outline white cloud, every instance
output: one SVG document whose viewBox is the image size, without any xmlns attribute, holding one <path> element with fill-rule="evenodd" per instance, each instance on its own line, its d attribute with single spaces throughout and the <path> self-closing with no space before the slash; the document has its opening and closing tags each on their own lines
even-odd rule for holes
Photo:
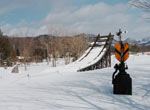
<svg viewBox="0 0 150 110">
<path fill-rule="evenodd" d="M 99 4 L 84 6 L 77 10 L 69 10 L 65 11 L 63 10 L 56 13 L 50 12 L 48 16 L 46 17 L 45 21 L 57 24 L 63 24 L 68 27 L 76 29 L 79 32 L 91 33 L 98 34 L 98 33 L 105 34 L 111 32 L 115 33 L 120 28 L 128 28 L 130 27 L 130 23 L 132 20 L 133 15 L 127 13 L 128 9 L 128 7 L 127 5 L 119 4 L 113 6 L 103 3 L 97 3 Z"/>
<path fill-rule="evenodd" d="M 127 22 L 131 19 L 131 15 L 129 14 L 127 14 L 125 12 L 126 11 L 128 7 L 126 5 L 120 4 L 113 6 L 107 5 L 109 4 L 101 3 L 97 3 L 99 4 L 85 6 L 80 8 L 81 9 L 75 10 L 62 10 L 56 13 L 50 12 L 48 16 L 46 17 L 45 22 L 49 23 L 48 22 L 56 24 L 62 24 L 72 28 L 74 28 L 81 32 L 92 33 L 97 33 L 107 31 L 109 32 L 113 30 L 113 25 L 114 26 L 118 27 L 118 28 L 124 24 L 129 23 Z M 111 28 L 112 28 L 112 30 L 107 30 Z M 125 13 L 125 14 L 121 14 L 124 13 Z"/>
<path fill-rule="evenodd" d="M 32 29 L 24 27 L 23 28 L 15 28 L 13 29 L 9 33 L 10 36 L 17 36 L 17 37 L 20 37 L 21 36 L 21 37 L 31 36 L 32 33 L 34 33 L 32 31 L 34 31 Z M 31 33 L 32 32 L 32 33 Z"/>
<path fill-rule="evenodd" d="M 7 24 L 1 27 L 1 28 L 3 32 L 8 33 L 12 28 L 13 30 L 13 26 L 9 24 Z"/>
<path fill-rule="evenodd" d="M 52 9 L 48 15 L 39 23 L 28 23 L 24 21 L 18 24 L 19 28 L 14 27 L 8 34 L 11 35 L 15 34 L 18 32 L 23 33 L 24 30 L 26 34 L 28 29 L 28 33 L 34 35 L 45 34 L 50 33 L 48 34 L 63 35 L 68 35 L 72 33 L 78 33 L 76 32 L 85 33 L 92 33 L 97 34 L 99 33 L 103 35 L 103 34 L 107 34 L 111 31 L 114 35 L 118 29 L 121 28 L 124 30 L 128 30 L 129 33 L 124 37 L 128 37 L 135 38 L 139 39 L 146 36 L 150 34 L 150 27 L 148 23 L 144 21 L 145 20 L 139 17 L 143 15 L 139 15 L 132 13 L 128 13 L 130 12 L 130 8 L 127 4 L 123 4 L 109 5 L 101 2 L 93 5 L 88 5 L 80 7 L 81 8 L 69 7 L 65 6 L 65 8 L 59 9 L 58 7 L 57 11 Z M 32 28 L 31 24 L 33 24 L 39 26 L 40 23 L 40 27 L 38 29 L 36 28 Z"/>
</svg>

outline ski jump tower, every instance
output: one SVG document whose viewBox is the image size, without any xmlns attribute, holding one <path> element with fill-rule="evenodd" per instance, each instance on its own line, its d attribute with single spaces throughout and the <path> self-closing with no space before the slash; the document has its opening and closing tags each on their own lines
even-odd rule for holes
<svg viewBox="0 0 150 110">
<path fill-rule="evenodd" d="M 93 40 L 93 44 L 92 42 L 90 46 L 85 52 L 75 63 L 80 65 L 81 63 L 81 65 L 78 69 L 77 71 L 81 72 L 82 71 L 86 71 L 98 69 L 109 67 L 111 66 L 111 46 L 113 39 L 114 35 L 110 35 L 112 34 L 110 32 L 109 35 L 103 36 L 98 35 L 97 37 L 90 37 L 92 38 L 89 38 Z M 84 65 L 84 66 L 82 65 L 83 63 Z"/>
</svg>

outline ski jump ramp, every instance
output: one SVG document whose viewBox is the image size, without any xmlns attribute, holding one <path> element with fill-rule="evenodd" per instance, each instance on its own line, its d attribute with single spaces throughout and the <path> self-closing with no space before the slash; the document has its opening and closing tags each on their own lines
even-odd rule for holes
<svg viewBox="0 0 150 110">
<path fill-rule="evenodd" d="M 111 66 L 111 50 L 110 52 L 111 45 L 113 38 L 114 35 L 108 34 L 110 35 L 102 36 L 98 35 L 97 37 L 93 37 L 91 38 L 95 41 L 93 42 L 92 42 L 90 46 L 80 58 L 74 62 L 70 63 L 71 64 L 66 65 L 67 69 L 80 72 L 82 71 L 86 71 L 98 69 L 109 67 Z"/>
</svg>

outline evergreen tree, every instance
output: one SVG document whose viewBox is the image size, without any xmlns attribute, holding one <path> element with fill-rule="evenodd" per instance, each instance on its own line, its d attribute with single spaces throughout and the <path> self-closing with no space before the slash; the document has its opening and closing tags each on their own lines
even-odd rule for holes
<svg viewBox="0 0 150 110">
<path fill-rule="evenodd" d="M 0 29 L 0 57 L 1 61 L 2 61 L 6 60 L 10 62 L 14 60 L 16 56 L 15 52 L 12 46 L 9 41 L 9 39 L 6 35 L 5 37 L 1 31 Z"/>
<path fill-rule="evenodd" d="M 3 34 L 0 28 L 0 36 L 3 36 Z"/>
<path fill-rule="evenodd" d="M 138 45 L 135 44 L 130 47 L 130 51 L 136 53 L 140 51 L 140 47 L 139 49 Z"/>
</svg>

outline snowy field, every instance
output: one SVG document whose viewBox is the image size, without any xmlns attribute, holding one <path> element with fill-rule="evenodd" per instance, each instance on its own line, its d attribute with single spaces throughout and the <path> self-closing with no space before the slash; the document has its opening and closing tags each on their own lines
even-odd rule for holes
<svg viewBox="0 0 150 110">
<path fill-rule="evenodd" d="M 112 73 L 114 72 L 113 65 L 117 62 L 114 56 L 112 56 L 112 67 L 99 70 L 90 71 L 86 72 L 71 72 L 71 68 L 69 68 L 62 66 L 57 67 L 53 68 L 45 63 L 41 64 L 32 64 L 27 67 L 27 71 L 24 71 L 24 67 L 19 66 L 19 73 L 11 73 L 12 68 L 3 69 L 5 68 L 0 68 L 0 110 L 150 110 L 150 56 L 146 55 L 131 55 L 127 63 L 129 68 L 128 72 L 132 78 L 133 84 L 133 96 L 125 95 L 112 95 L 113 90 L 111 82 L 112 82 Z M 62 65 L 63 63 L 61 62 L 57 65 Z"/>
</svg>

